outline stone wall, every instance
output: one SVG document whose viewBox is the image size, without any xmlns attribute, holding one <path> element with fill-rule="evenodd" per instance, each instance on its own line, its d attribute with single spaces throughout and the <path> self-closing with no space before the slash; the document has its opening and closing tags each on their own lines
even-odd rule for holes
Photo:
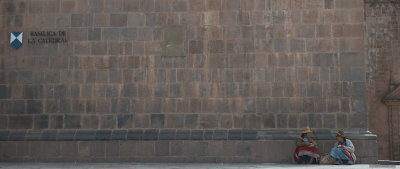
<svg viewBox="0 0 400 169">
<path fill-rule="evenodd" d="M 365 131 L 368 125 L 367 120 L 364 37 L 364 0 L 39 0 L 1 0 L 0 26 L 4 28 L 0 30 L 0 126 L 5 144 L 14 144 L 13 141 L 33 141 L 25 134 L 33 131 L 39 133 L 39 140 L 47 140 L 47 132 L 56 131 L 66 138 L 69 132 L 83 133 L 73 141 L 85 141 L 91 133 L 138 129 L 150 135 L 160 129 L 189 132 L 209 130 L 221 138 L 225 130 L 245 130 L 247 134 L 262 131 L 270 131 L 269 137 L 257 138 L 265 141 L 275 137 L 274 130 L 280 130 L 297 132 L 299 128 L 308 125 L 314 129 L 334 130 L 338 128 Z M 29 39 L 34 38 L 31 31 L 66 31 L 67 43 L 29 43 Z M 9 45 L 9 33 L 15 31 L 24 31 L 24 44 L 17 50 Z M 374 155 L 367 153 L 366 158 L 374 159 Z M 273 158 L 263 158 L 263 161 L 274 161 Z M 283 155 L 290 160 L 292 153 Z M 22 134 L 18 137 L 13 137 L 13 133 Z"/>
<path fill-rule="evenodd" d="M 400 19 L 400 5 L 399 1 L 384 0 L 380 1 L 376 0 L 366 0 L 365 7 L 365 23 L 366 27 L 365 40 L 368 62 L 367 71 L 367 77 L 369 120 L 369 130 L 378 135 L 379 149 L 379 159 L 391 159 L 390 153 L 391 151 L 389 137 L 389 124 L 388 107 L 383 104 L 382 99 L 392 91 L 400 84 L 400 66 L 400 53 L 399 49 L 400 45 L 399 41 L 400 33 L 399 23 Z"/>
<path fill-rule="evenodd" d="M 295 141 L 298 136 L 298 132 L 289 132 L 285 130 L 266 131 L 240 130 L 180 130 L 162 129 L 158 130 L 154 129 L 148 130 L 133 129 L 131 130 L 99 130 L 95 131 L 81 130 L 72 131 L 62 130 L 48 130 L 40 132 L 30 131 L 26 132 L 20 131 L 15 131 L 7 133 L 0 133 L 0 156 L 0 161 L 10 161 L 41 162 L 45 161 L 58 162 L 175 162 L 248 162 L 293 163 L 293 153 L 295 149 Z M 378 150 L 376 143 L 376 136 L 368 132 L 353 131 L 344 133 L 352 139 L 352 141 L 356 147 L 357 163 L 376 163 Z M 325 130 L 316 130 L 313 137 L 317 140 L 319 154 L 324 154 L 329 153 L 335 142 L 335 134 Z"/>
<path fill-rule="evenodd" d="M 265 162 L 276 163 L 293 163 L 293 151 L 295 147 L 292 140 L 278 141 L 274 140 L 230 141 L 199 141 L 177 140 L 155 141 L 120 141 L 54 141 L 6 142 L 2 143 L 4 156 L 0 157 L 2 161 L 27 162 L 92 162 L 178 162 L 231 163 L 261 163 Z M 357 162 L 366 164 L 375 162 L 377 157 L 369 156 L 373 153 L 377 153 L 377 149 L 359 152 L 360 157 Z M 353 143 L 364 148 L 376 147 L 375 141 L 356 141 Z M 318 141 L 323 147 L 323 152 L 328 152 L 334 143 L 332 140 Z M 282 154 L 265 153 L 268 152 L 277 152 L 278 151 Z"/>
</svg>

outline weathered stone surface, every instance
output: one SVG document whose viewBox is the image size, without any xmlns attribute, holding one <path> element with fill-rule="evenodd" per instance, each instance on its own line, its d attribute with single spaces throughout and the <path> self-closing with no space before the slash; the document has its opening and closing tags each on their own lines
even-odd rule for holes
<svg viewBox="0 0 400 169">
<path fill-rule="evenodd" d="M 83 128 L 88 129 L 97 129 L 99 126 L 99 120 L 98 116 L 83 116 Z"/>
<path fill-rule="evenodd" d="M 47 115 L 38 115 L 40 116 L 36 116 L 34 117 L 34 121 L 33 128 L 36 129 L 47 129 L 49 125 L 49 116 Z"/>
<path fill-rule="evenodd" d="M 164 39 L 163 56 L 184 56 L 184 37 L 185 27 L 182 25 L 167 25 L 163 27 L 164 35 Z"/>
<path fill-rule="evenodd" d="M 32 128 L 33 120 L 32 116 L 10 116 L 9 119 L 9 128 L 16 129 L 30 129 Z"/>
<path fill-rule="evenodd" d="M 150 118 L 151 123 L 151 127 L 154 128 L 164 128 L 165 122 L 165 115 L 161 114 L 152 114 Z"/>
<path fill-rule="evenodd" d="M 151 145 L 144 144 L 144 142 L 134 141 L 122 141 L 118 142 L 114 141 L 94 142 L 88 141 L 76 142 L 72 141 L 68 142 L 47 142 L 61 154 L 67 155 L 74 152 L 74 146 L 68 144 L 79 144 L 79 148 L 88 147 L 92 147 L 92 150 L 88 151 L 97 155 L 96 156 L 103 154 L 103 149 L 111 148 L 114 150 L 109 150 L 108 154 L 119 158 L 112 159 L 119 161 L 129 156 L 132 157 L 146 157 L 142 160 L 157 156 L 168 156 L 177 160 L 181 159 L 176 157 L 184 155 L 189 156 L 201 156 L 206 157 L 211 156 L 223 158 L 226 158 L 233 155 L 238 155 L 246 158 L 250 158 L 251 162 L 262 161 L 266 159 L 270 159 L 270 157 L 265 156 L 265 153 L 255 155 L 258 149 L 262 149 L 258 151 L 265 151 L 268 149 L 273 149 L 283 144 L 288 145 L 285 149 L 285 153 L 278 156 L 273 162 L 288 163 L 292 160 L 288 154 L 291 154 L 293 149 L 294 149 L 292 141 L 286 140 L 264 140 L 242 141 L 197 141 L 193 140 L 189 141 L 164 141 L 146 142 Z M 150 153 L 145 155 L 141 152 L 134 154 L 127 153 L 121 149 L 121 146 L 127 147 L 130 145 L 129 147 L 140 147 L 140 151 L 154 151 L 155 153 Z M 361 140 L 353 139 L 353 142 L 361 148 L 375 146 L 377 143 L 370 140 Z M 358 160 L 363 163 L 373 162 L 373 158 L 368 161 L 363 161 L 369 159 L 369 155 L 375 153 L 377 149 L 368 149 L 371 151 L 364 153 L 358 155 Z M 321 150 L 324 153 L 330 150 L 330 146 L 333 145 L 333 141 L 323 140 L 317 140 L 322 147 L 328 147 Z M 9 151 L 3 151 L 17 160 L 22 159 L 22 154 L 14 154 Z M 35 154 L 42 158 L 46 157 L 55 152 L 52 151 L 41 151 L 41 154 Z M 63 156 L 56 156 L 60 160 L 67 161 L 71 158 L 82 158 L 80 157 L 69 156 L 70 158 L 66 158 Z M 37 141 L 30 144 L 33 146 L 37 146 L 41 147 L 44 142 Z M 15 142 L 16 146 L 23 146 L 24 142 Z M 2 141 L 2 145 L 7 146 L 13 146 Z M 60 144 L 65 144 L 61 150 L 56 148 L 61 145 Z M 10 157 L 2 156 L 2 161 L 7 159 Z M 65 146 L 70 146 L 71 150 L 66 148 Z M 157 162 L 163 161 L 161 158 Z M 224 148 L 228 151 L 223 151 Z M 79 150 L 84 151 L 85 149 Z"/>
<path fill-rule="evenodd" d="M 119 27 L 126 26 L 127 24 L 127 14 L 111 14 L 110 17 L 110 25 L 113 27 Z"/>
<path fill-rule="evenodd" d="M 395 27 L 387 26 L 396 21 L 387 14 L 379 13 L 383 18 L 378 19 L 372 7 L 360 0 L 181 0 L 84 0 L 42 1 L 35 3 L 26 0 L 12 1 L 6 0 L 0 7 L 4 12 L 0 18 L 0 26 L 5 28 L 0 34 L 0 129 L 10 131 L 26 129 L 45 133 L 44 138 L 65 141 L 57 147 L 54 142 L 50 144 L 53 148 L 44 150 L 39 153 L 48 153 L 63 158 L 81 157 L 82 161 L 95 157 L 99 160 L 119 159 L 118 152 L 132 159 L 165 159 L 171 162 L 196 159 L 205 162 L 234 161 L 238 162 L 263 161 L 264 155 L 254 156 L 254 144 L 262 147 L 265 143 L 261 141 L 256 143 L 246 141 L 258 139 L 263 130 L 295 130 L 304 126 L 320 129 L 366 130 L 369 119 L 384 121 L 384 117 L 375 118 L 367 117 L 371 108 L 368 103 L 380 103 L 379 99 L 371 101 L 366 96 L 383 96 L 385 92 L 365 94 L 373 84 L 397 83 L 398 68 L 387 63 L 397 64 Z M 30 31 L 65 30 L 67 42 L 55 44 L 31 44 L 26 40 L 34 37 Z M 5 30 L 24 31 L 24 44 L 18 49 L 13 49 L 8 43 L 9 33 Z M 212 151 L 211 146 L 230 148 L 219 152 Z M 368 51 L 364 49 L 364 35 L 369 37 Z M 133 141 L 128 143 L 108 142 L 109 139 Z M 35 147 L 43 147 L 40 138 L 36 138 Z M 379 73 L 376 68 L 381 68 L 394 74 Z M 269 158 L 279 162 L 287 160 L 283 157 Z M 271 133 L 269 137 L 280 137 L 284 134 Z M 83 141 L 75 144 L 67 142 L 75 139 Z M 134 153 L 123 151 L 124 147 L 133 149 Z M 383 63 L 378 66 L 371 64 L 365 67 L 370 62 Z M 63 152 L 69 145 L 73 150 Z M 385 110 L 379 105 L 376 112 Z M 15 133 L 12 138 L 18 139 L 20 135 Z M 58 130 L 67 136 L 49 130 Z M 100 140 L 93 144 L 89 140 Z M 31 157 L 39 162 L 43 159 Z M 383 85 L 387 91 L 389 85 Z"/>
<path fill-rule="evenodd" d="M 64 120 L 64 124 L 65 128 L 70 129 L 76 129 L 81 127 L 81 116 L 75 115 L 65 115 Z"/>
<path fill-rule="evenodd" d="M 117 122 L 118 128 L 132 128 L 133 124 L 133 115 L 129 115 L 121 114 L 122 115 L 118 115 L 118 119 L 117 119 L 118 121 Z"/>
</svg>

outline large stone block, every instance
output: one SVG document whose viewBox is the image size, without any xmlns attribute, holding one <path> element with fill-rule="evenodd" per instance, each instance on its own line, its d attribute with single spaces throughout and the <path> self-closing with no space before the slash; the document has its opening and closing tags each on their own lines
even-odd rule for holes
<svg viewBox="0 0 400 169">
<path fill-rule="evenodd" d="M 99 13 L 95 13 L 94 15 L 93 13 L 93 25 L 99 27 L 110 26 L 110 15 L 108 14 Z"/>
<path fill-rule="evenodd" d="M 364 57 L 363 53 L 340 53 L 340 62 L 341 66 L 345 67 L 356 66 L 364 66 L 365 64 Z"/>
<path fill-rule="evenodd" d="M 89 3 L 89 10 L 92 12 L 96 13 L 100 12 L 99 13 L 103 12 L 104 8 L 104 0 L 90 0 Z"/>
<path fill-rule="evenodd" d="M 0 120 L 1 124 L 0 125 L 0 129 L 7 129 L 8 125 L 8 117 L 6 116 L 0 116 Z"/>
<path fill-rule="evenodd" d="M 296 29 L 295 33 L 297 37 L 302 38 L 314 38 L 316 35 L 316 29 L 314 25 L 303 25 L 296 27 Z"/>
<path fill-rule="evenodd" d="M 82 124 L 82 128 L 87 129 L 98 129 L 99 125 L 99 120 L 98 116 L 90 115 L 88 116 L 83 116 Z"/>
<path fill-rule="evenodd" d="M 0 99 L 6 99 L 10 98 L 12 93 L 10 92 L 12 92 L 11 88 L 6 86 L 7 85 L 0 85 Z M 40 93 L 40 90 L 39 91 Z"/>
<path fill-rule="evenodd" d="M 316 53 L 318 54 L 313 54 L 312 61 L 314 66 L 328 67 L 337 66 L 338 64 L 338 59 L 337 54 L 331 53 Z"/>
<path fill-rule="evenodd" d="M 117 28 L 103 28 L 102 31 L 102 39 L 105 40 L 119 40 L 120 38 L 121 29 Z M 122 24 L 120 23 L 113 23 L 116 24 Z"/>
<path fill-rule="evenodd" d="M 81 116 L 77 115 L 65 115 L 64 118 L 64 127 L 67 129 L 74 129 L 81 128 Z"/>
<path fill-rule="evenodd" d="M 287 52 L 289 47 L 289 44 L 287 40 L 283 39 L 276 39 L 272 41 L 273 45 L 274 52 Z"/>
<path fill-rule="evenodd" d="M 174 0 L 172 6 L 173 4 L 173 10 L 176 11 L 186 11 L 188 7 L 188 2 L 185 0 Z"/>
<path fill-rule="evenodd" d="M 49 128 L 52 129 L 62 129 L 63 127 L 63 116 L 59 115 L 53 115 L 49 117 Z"/>
<path fill-rule="evenodd" d="M 72 14 L 71 16 L 71 20 L 70 22 L 72 27 L 83 27 L 88 26 L 92 24 L 92 21 L 90 15 L 84 14 Z"/>
<path fill-rule="evenodd" d="M 357 98 L 364 97 L 366 96 L 366 92 L 365 94 L 366 88 L 366 84 L 363 82 L 355 82 L 351 83 L 343 83 L 343 96 L 349 96 Z"/>
<path fill-rule="evenodd" d="M 193 54 L 198 54 L 203 53 L 203 41 L 190 41 L 189 48 L 189 52 Z"/>
<path fill-rule="evenodd" d="M 47 115 L 37 115 L 39 116 L 34 116 L 34 120 L 33 127 L 35 129 L 47 129 L 49 126 L 49 116 Z"/>
<path fill-rule="evenodd" d="M 305 50 L 305 41 L 303 40 L 290 40 L 290 51 L 293 52 L 304 52 Z"/>
<path fill-rule="evenodd" d="M 225 25 L 236 25 L 238 21 L 238 14 L 237 12 L 229 11 L 222 11 L 224 12 L 220 12 L 219 17 L 220 15 L 219 21 L 220 19 L 220 24 Z"/>
<path fill-rule="evenodd" d="M 308 10 L 303 12 L 302 16 L 302 20 L 304 24 L 310 24 L 317 23 L 319 15 L 317 10 L 313 9 L 315 10 Z"/>
<path fill-rule="evenodd" d="M 349 1 L 343 0 L 338 0 L 336 1 L 335 2 L 335 7 L 338 8 L 358 8 L 362 7 L 364 3 L 362 2 L 364 1 L 358 0 L 347 0 Z"/>
<path fill-rule="evenodd" d="M 197 128 L 198 124 L 198 115 L 196 114 L 188 114 L 186 115 L 185 116 L 185 128 Z"/>
<path fill-rule="evenodd" d="M 114 27 L 119 27 L 126 26 L 127 24 L 127 14 L 111 14 L 110 17 L 110 25 Z"/>
<path fill-rule="evenodd" d="M 103 55 L 107 53 L 107 43 L 103 42 L 94 42 L 93 44 L 92 42 L 91 49 L 91 54 L 94 55 Z M 111 34 L 110 36 L 112 36 Z"/>
<path fill-rule="evenodd" d="M 167 115 L 166 118 L 166 125 L 165 123 L 166 128 L 184 128 L 184 115 L 176 114 L 170 114 L 172 115 Z"/>
<path fill-rule="evenodd" d="M 112 115 L 103 115 L 102 117 L 101 115 L 100 124 L 100 128 L 103 129 L 111 129 L 116 128 L 116 122 L 117 124 L 116 117 Z"/>
<path fill-rule="evenodd" d="M 365 69 L 363 68 L 359 68 L 356 67 L 352 68 L 342 68 L 341 71 L 341 77 L 342 81 L 364 81 L 365 79 Z"/>
<path fill-rule="evenodd" d="M 24 115 L 22 116 L 10 116 L 9 119 L 9 128 L 14 129 L 32 129 L 33 122 L 33 118 L 32 116 Z"/>
<path fill-rule="evenodd" d="M 133 115 L 129 115 L 121 114 L 120 116 L 119 114 L 117 118 L 118 122 L 117 121 L 118 128 L 132 128 L 133 124 Z"/>
<path fill-rule="evenodd" d="M 184 35 L 185 27 L 182 25 L 167 25 L 163 27 L 164 35 L 164 40 L 163 55 L 166 56 L 183 56 L 184 54 L 184 42 L 183 44 L 184 39 Z"/>
<path fill-rule="evenodd" d="M 200 115 L 199 122 L 199 127 L 202 128 L 216 128 L 218 125 L 218 120 L 216 115 Z"/>
<path fill-rule="evenodd" d="M 206 0 L 206 9 L 209 10 L 220 10 L 221 8 L 222 3 L 220 2 L 223 0 Z"/>
<path fill-rule="evenodd" d="M 151 127 L 154 128 L 164 128 L 165 124 L 165 115 L 163 114 L 151 114 L 150 119 Z"/>
<path fill-rule="evenodd" d="M 130 26 L 141 26 L 145 24 L 145 15 L 142 13 L 129 13 L 127 17 L 127 25 Z"/>
</svg>

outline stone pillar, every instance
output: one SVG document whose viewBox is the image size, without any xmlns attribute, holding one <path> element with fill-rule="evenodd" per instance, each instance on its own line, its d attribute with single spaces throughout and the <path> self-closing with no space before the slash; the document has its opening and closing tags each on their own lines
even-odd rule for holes
<svg viewBox="0 0 400 169">
<path fill-rule="evenodd" d="M 392 159 L 391 153 L 392 149 L 390 145 L 392 134 L 389 132 L 391 128 L 391 117 L 389 107 L 382 102 L 383 98 L 395 89 L 400 82 L 400 72 L 399 68 L 400 60 L 400 46 L 398 33 L 400 30 L 398 25 L 400 6 L 399 1 L 389 0 L 365 0 L 365 27 L 366 25 L 365 39 L 367 56 L 367 84 L 369 119 L 369 130 L 372 132 L 377 134 L 379 145 L 379 159 L 384 160 Z"/>
<path fill-rule="evenodd" d="M 400 160 L 400 143 L 399 139 L 400 135 L 400 128 L 399 130 L 400 124 L 400 88 L 397 88 L 394 90 L 383 99 L 383 101 L 386 105 L 388 108 L 388 118 L 387 120 L 389 124 L 388 130 L 389 134 L 389 148 L 388 152 L 390 155 L 390 160 Z"/>
<path fill-rule="evenodd" d="M 392 104 L 391 102 L 389 105 L 389 120 L 390 128 L 389 126 L 390 138 L 390 146 L 391 160 L 400 160 L 400 103 Z"/>
</svg>

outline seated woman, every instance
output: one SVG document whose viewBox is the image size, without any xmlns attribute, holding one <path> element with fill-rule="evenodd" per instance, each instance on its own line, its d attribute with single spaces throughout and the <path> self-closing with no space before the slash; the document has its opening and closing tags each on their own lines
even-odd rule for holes
<svg viewBox="0 0 400 169">
<path fill-rule="evenodd" d="M 311 131 L 309 127 L 304 127 L 302 130 L 301 135 L 297 140 L 296 144 L 296 148 L 294 156 L 295 160 L 298 164 L 316 164 L 319 157 L 317 150 L 317 146 L 316 142 L 313 141 L 311 137 Z"/>
<path fill-rule="evenodd" d="M 337 141 L 331 151 L 331 155 L 336 161 L 335 165 L 336 164 L 354 164 L 356 160 L 356 157 L 354 153 L 355 149 L 354 145 L 352 143 L 349 139 L 347 139 L 342 130 L 339 130 L 336 136 L 337 140 Z"/>
</svg>

